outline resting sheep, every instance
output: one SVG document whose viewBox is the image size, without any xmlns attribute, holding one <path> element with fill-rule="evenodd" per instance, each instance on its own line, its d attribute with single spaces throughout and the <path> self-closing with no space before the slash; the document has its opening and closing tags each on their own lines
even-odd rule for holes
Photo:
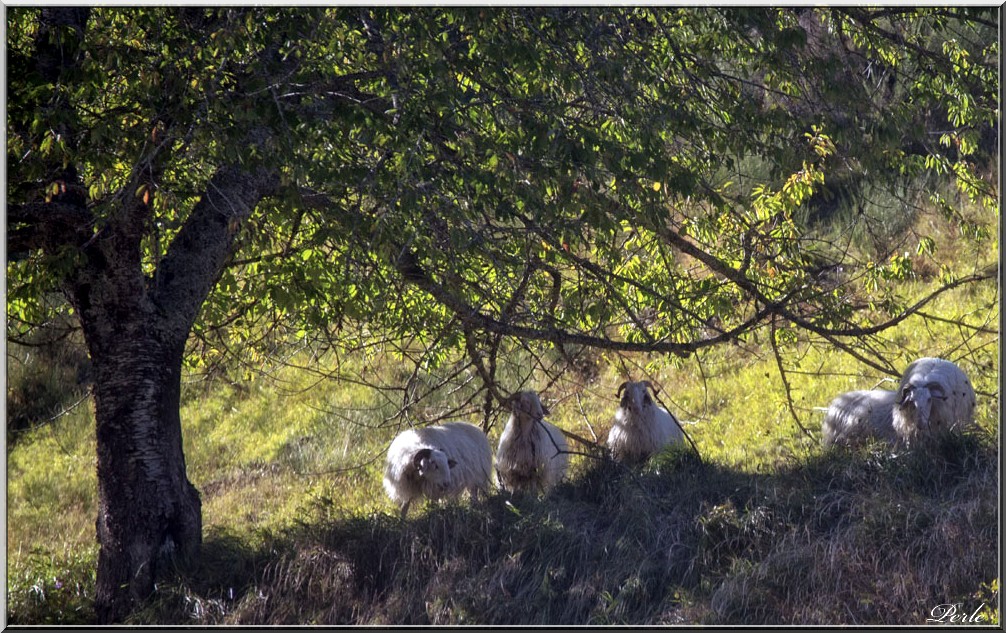
<svg viewBox="0 0 1006 633">
<path fill-rule="evenodd" d="M 543 493 L 560 481 L 568 468 L 568 443 L 559 428 L 543 420 L 547 412 L 542 405 L 538 395 L 533 391 L 522 391 L 511 396 L 510 401 L 512 413 L 501 435 L 496 456 L 496 470 L 500 487 L 511 492 L 537 491 Z"/>
<path fill-rule="evenodd" d="M 901 378 L 893 411 L 893 427 L 902 442 L 908 444 L 925 436 L 931 436 L 946 430 L 959 429 L 973 423 L 976 401 L 975 392 L 967 377 L 960 368 L 950 361 L 928 357 L 919 359 L 910 364 Z"/>
<path fill-rule="evenodd" d="M 430 499 L 459 496 L 466 488 L 475 500 L 480 490 L 488 491 L 491 479 L 492 454 L 488 439 L 481 429 L 471 424 L 462 422 L 451 422 L 440 425 L 405 430 L 396 437 L 389 447 L 383 485 L 388 496 L 401 506 L 401 515 L 404 520 L 412 500 L 424 496 Z"/>
<path fill-rule="evenodd" d="M 879 438 L 893 444 L 898 442 L 898 437 L 893 428 L 893 410 L 898 392 L 878 389 L 867 391 L 855 391 L 844 393 L 833 399 L 826 410 L 826 414 L 822 425 L 823 443 L 826 447 L 835 445 L 854 446 L 861 444 L 869 438 Z"/>
<path fill-rule="evenodd" d="M 648 381 L 636 382 L 626 381 L 619 386 L 616 396 L 620 398 L 620 405 L 614 416 L 614 423 L 607 437 L 607 446 L 616 460 L 631 463 L 642 461 L 673 443 L 683 442 L 683 432 L 672 415 L 664 408 L 656 405 L 649 392 L 653 385 Z"/>
</svg>

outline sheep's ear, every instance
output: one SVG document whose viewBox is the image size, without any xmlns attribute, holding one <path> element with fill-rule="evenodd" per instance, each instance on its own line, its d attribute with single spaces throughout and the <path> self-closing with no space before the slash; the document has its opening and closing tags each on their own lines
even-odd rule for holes
<svg viewBox="0 0 1006 633">
<path fill-rule="evenodd" d="M 628 380 L 619 385 L 616 394 L 616 398 L 621 399 L 622 395 L 622 393 L 628 384 Z"/>
<path fill-rule="evenodd" d="M 448 458 L 448 467 L 451 469 L 455 468 L 457 465 L 457 461 L 451 458 Z"/>
<path fill-rule="evenodd" d="M 543 415 L 547 416 L 550 415 L 550 411 L 548 407 L 546 407 L 542 402 L 541 406 L 541 410 L 542 408 Z"/>
<path fill-rule="evenodd" d="M 431 448 L 423 448 L 416 452 L 413 458 L 413 464 L 416 469 L 420 469 L 421 461 L 424 459 L 428 459 L 432 452 Z"/>
</svg>

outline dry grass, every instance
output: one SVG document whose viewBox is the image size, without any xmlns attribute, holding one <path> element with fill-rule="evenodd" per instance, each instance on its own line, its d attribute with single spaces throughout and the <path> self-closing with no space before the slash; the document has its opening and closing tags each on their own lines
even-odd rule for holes
<svg viewBox="0 0 1006 633">
<path fill-rule="evenodd" d="M 641 471 L 631 471 L 610 462 L 598 462 L 542 500 L 512 501 L 500 494 L 473 505 L 450 503 L 403 522 L 386 513 L 351 513 L 321 501 L 308 510 L 297 525 L 270 535 L 254 550 L 225 537 L 210 538 L 200 568 L 185 571 L 137 618 L 136 623 L 256 624 L 573 625 L 600 624 L 923 624 L 935 605 L 961 601 L 970 612 L 980 606 L 975 591 L 997 577 L 997 450 L 987 435 L 950 436 L 929 450 L 895 454 L 877 444 L 857 451 L 830 453 L 766 476 L 698 462 L 686 451 L 670 451 Z"/>
<path fill-rule="evenodd" d="M 997 508 L 998 454 L 989 437 L 949 436 L 928 450 L 896 454 L 876 445 L 855 453 L 833 453 L 783 474 L 761 503 L 724 521 L 737 534 L 749 534 L 757 555 L 731 559 L 731 567 L 719 584 L 711 587 L 709 619 L 718 623 L 869 624 L 922 624 L 936 605 L 961 601 L 972 610 L 980 606 L 974 595 L 979 577 L 986 582 L 996 577 L 998 524 Z M 757 530 L 764 515 L 782 523 L 771 529 Z"/>
</svg>

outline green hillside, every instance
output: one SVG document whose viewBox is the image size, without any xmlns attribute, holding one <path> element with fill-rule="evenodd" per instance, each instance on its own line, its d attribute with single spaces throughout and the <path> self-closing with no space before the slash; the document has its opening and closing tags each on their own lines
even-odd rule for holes
<svg viewBox="0 0 1006 633">
<path fill-rule="evenodd" d="M 628 470 L 575 443 L 571 479 L 543 500 L 510 500 L 499 493 L 480 503 L 421 504 L 403 523 L 381 489 L 383 451 L 402 423 L 398 388 L 410 370 L 393 352 L 378 349 L 351 359 L 298 353 L 284 365 L 259 365 L 260 372 L 234 370 L 242 379 L 186 380 L 182 416 L 189 476 L 202 494 L 205 543 L 200 563 L 162 581 L 148 607 L 132 616 L 135 623 L 432 623 L 441 624 L 732 623 L 919 623 L 938 604 L 960 602 L 970 609 L 997 605 L 998 357 L 998 287 L 986 282 L 945 292 L 924 310 L 945 320 L 909 319 L 883 336 L 885 351 L 899 368 L 923 354 L 952 358 L 966 370 L 979 393 L 978 429 L 926 452 L 892 452 L 879 444 L 859 451 L 822 451 L 819 408 L 840 392 L 882 386 L 891 378 L 834 349 L 793 343 L 787 350 L 786 382 L 767 342 L 720 346 L 688 359 L 588 353 L 551 383 L 527 385 L 542 390 L 554 423 L 582 438 L 604 440 L 622 379 L 647 377 L 663 387 L 659 397 L 682 421 L 702 456 L 699 462 L 687 447 L 664 455 L 640 470 Z M 94 427 L 90 402 L 78 391 L 48 396 L 71 410 L 8 438 L 8 616 L 12 623 L 77 623 L 93 621 L 96 497 Z M 68 343 L 60 353 L 9 355 L 9 405 L 23 383 L 45 393 L 61 390 L 59 380 L 42 389 L 40 375 L 65 378 L 80 359 Z M 420 410 L 434 420 L 471 394 L 462 376 L 456 389 L 440 389 Z M 917 277 L 905 287 L 922 297 L 936 283 Z M 500 365 L 518 380 L 531 358 Z M 490 418 L 494 444 L 506 417 L 496 410 Z M 480 398 L 460 418 L 482 422 Z M 990 251 L 975 266 L 996 261 Z"/>
</svg>

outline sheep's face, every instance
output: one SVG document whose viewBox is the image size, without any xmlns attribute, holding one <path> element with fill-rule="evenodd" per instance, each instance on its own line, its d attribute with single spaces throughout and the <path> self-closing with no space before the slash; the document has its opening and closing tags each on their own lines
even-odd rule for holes
<svg viewBox="0 0 1006 633">
<path fill-rule="evenodd" d="M 649 383 L 645 382 L 630 382 L 624 383 L 620 401 L 620 406 L 634 415 L 640 414 L 645 408 L 653 406 L 653 401 L 649 391 Z"/>
<path fill-rule="evenodd" d="M 451 469 L 456 466 L 456 461 L 447 457 L 442 451 L 425 448 L 418 451 L 414 456 L 413 463 L 419 476 L 423 481 L 426 487 L 437 494 L 444 494 L 452 485 Z"/>
<path fill-rule="evenodd" d="M 511 406 L 514 417 L 519 420 L 526 421 L 542 420 L 548 412 L 543 406 L 537 393 L 533 391 L 523 391 L 515 394 L 512 398 Z"/>
<path fill-rule="evenodd" d="M 933 399 L 938 399 L 942 397 L 942 388 L 938 385 L 915 385 L 909 384 L 902 388 L 898 404 L 902 410 L 914 410 L 914 417 L 919 431 L 928 431 L 930 426 L 930 417 Z"/>
</svg>

